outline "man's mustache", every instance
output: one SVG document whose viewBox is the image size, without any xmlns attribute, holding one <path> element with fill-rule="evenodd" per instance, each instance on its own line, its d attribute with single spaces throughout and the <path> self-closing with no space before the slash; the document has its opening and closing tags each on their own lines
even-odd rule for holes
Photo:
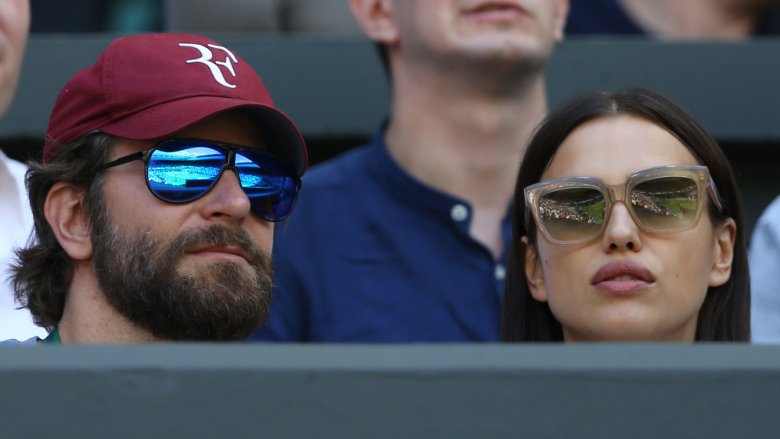
<svg viewBox="0 0 780 439">
<path fill-rule="evenodd" d="M 247 260 L 253 267 L 262 264 L 264 255 L 254 242 L 246 231 L 239 227 L 229 227 L 215 224 L 197 231 L 181 232 L 167 247 L 168 251 L 170 252 L 169 257 L 174 257 L 209 246 L 230 246 L 240 248 L 247 256 Z"/>
</svg>

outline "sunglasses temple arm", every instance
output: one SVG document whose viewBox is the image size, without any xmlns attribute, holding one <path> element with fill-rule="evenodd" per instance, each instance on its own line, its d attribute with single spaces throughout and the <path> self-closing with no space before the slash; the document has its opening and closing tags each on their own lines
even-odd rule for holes
<svg viewBox="0 0 780 439">
<path fill-rule="evenodd" d="M 106 163 L 102 165 L 97 168 L 98 171 L 117 166 L 136 160 L 144 158 L 147 151 L 142 151 L 135 153 L 122 157 L 110 162 Z"/>
<path fill-rule="evenodd" d="M 723 211 L 722 205 L 718 191 L 714 181 L 710 176 L 707 189 L 714 204 L 719 212 Z"/>
</svg>

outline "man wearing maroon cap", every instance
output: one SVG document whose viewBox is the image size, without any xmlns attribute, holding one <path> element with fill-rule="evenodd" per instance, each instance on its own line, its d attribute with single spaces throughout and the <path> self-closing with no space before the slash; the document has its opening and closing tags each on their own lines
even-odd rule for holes
<svg viewBox="0 0 780 439">
<path fill-rule="evenodd" d="M 18 252 L 13 278 L 17 299 L 30 310 L 37 324 L 52 330 L 43 343 L 115 343 L 175 340 L 241 340 L 259 326 L 267 317 L 271 288 L 270 256 L 274 222 L 285 219 L 294 207 L 307 159 L 305 145 L 294 123 L 275 107 L 265 87 L 250 65 L 227 47 L 204 37 L 182 34 L 151 34 L 123 37 L 113 42 L 93 65 L 75 75 L 60 92 L 50 118 L 42 163 L 32 165 L 28 181 L 35 226 L 35 243 Z"/>
</svg>

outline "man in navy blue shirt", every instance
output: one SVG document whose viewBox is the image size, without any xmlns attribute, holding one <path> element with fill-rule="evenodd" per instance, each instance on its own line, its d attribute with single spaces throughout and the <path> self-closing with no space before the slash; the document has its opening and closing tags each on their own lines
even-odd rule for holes
<svg viewBox="0 0 780 439">
<path fill-rule="evenodd" d="M 367 146 L 350 152 L 315 169 L 306 180 L 293 218 L 274 235 L 275 290 L 269 324 L 253 338 L 262 340 L 338 342 L 425 342 L 498 340 L 501 298 L 510 228 L 508 210 L 519 165 L 528 136 L 548 111 L 543 69 L 563 31 L 569 0 L 486 1 L 418 0 L 351 0 L 350 7 L 367 35 L 385 49 L 392 86 L 392 114 Z"/>
</svg>

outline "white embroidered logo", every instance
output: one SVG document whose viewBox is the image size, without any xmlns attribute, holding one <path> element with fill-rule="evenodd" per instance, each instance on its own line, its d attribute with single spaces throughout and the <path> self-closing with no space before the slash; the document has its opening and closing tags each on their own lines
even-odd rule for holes
<svg viewBox="0 0 780 439">
<path fill-rule="evenodd" d="M 236 56 L 230 50 L 225 47 L 212 44 L 208 44 L 208 47 L 194 43 L 179 43 L 179 47 L 191 47 L 196 49 L 200 52 L 201 57 L 185 61 L 189 64 L 192 63 L 202 63 L 208 67 L 215 81 L 224 86 L 230 88 L 234 88 L 237 86 L 228 82 L 222 72 L 220 66 L 224 67 L 233 77 L 237 77 L 232 63 L 238 63 Z M 214 54 L 209 48 L 220 50 L 227 54 L 224 61 L 212 61 Z"/>
</svg>

